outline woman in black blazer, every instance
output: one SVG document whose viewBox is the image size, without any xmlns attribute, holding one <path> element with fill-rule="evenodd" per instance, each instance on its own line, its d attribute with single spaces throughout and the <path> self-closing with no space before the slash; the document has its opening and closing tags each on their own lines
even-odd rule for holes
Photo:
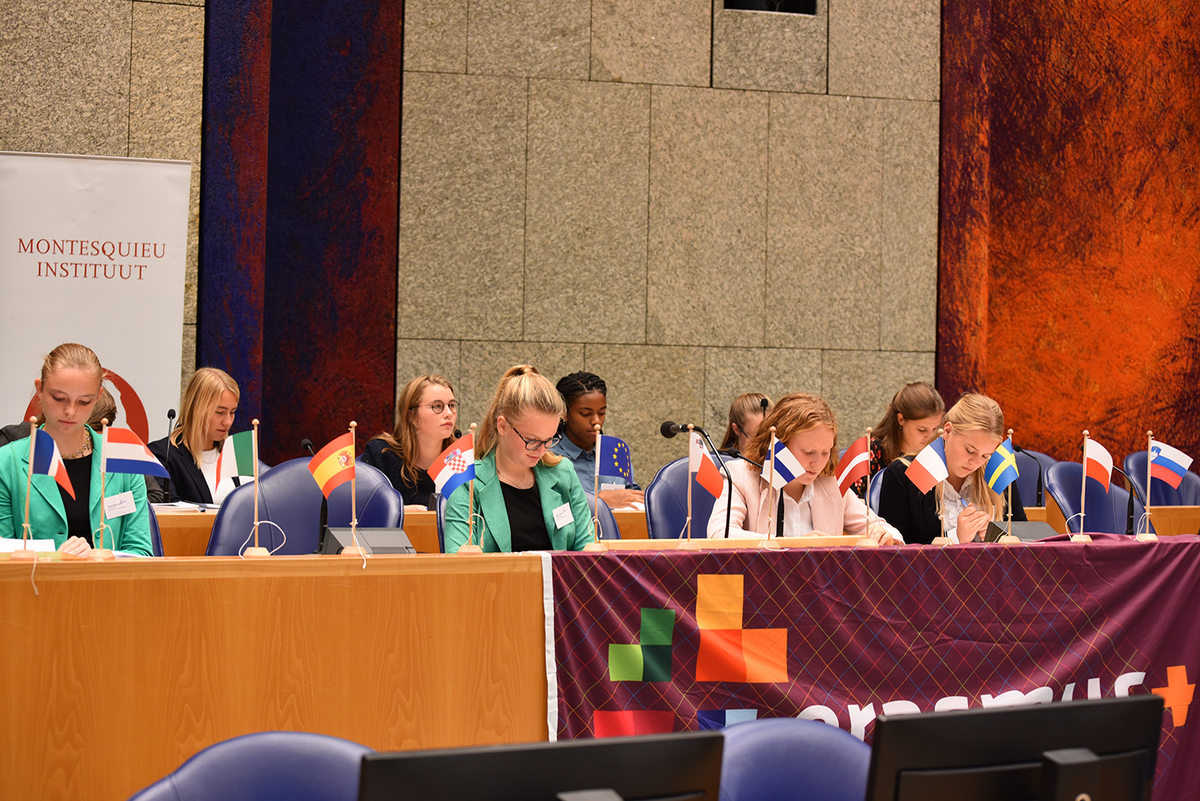
<svg viewBox="0 0 1200 801">
<path fill-rule="evenodd" d="M 215 368 L 200 368 L 192 376 L 185 391 L 177 426 L 167 438 L 150 443 L 149 448 L 170 473 L 170 499 L 209 504 L 220 503 L 237 482 L 232 480 L 217 486 L 217 463 L 221 448 L 232 426 L 240 395 L 237 383 L 225 372 Z"/>
</svg>

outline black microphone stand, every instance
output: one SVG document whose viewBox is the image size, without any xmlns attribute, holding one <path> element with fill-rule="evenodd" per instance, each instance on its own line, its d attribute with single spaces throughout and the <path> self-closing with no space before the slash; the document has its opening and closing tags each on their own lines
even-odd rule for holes
<svg viewBox="0 0 1200 801">
<path fill-rule="evenodd" d="M 715 457 L 718 466 L 725 474 L 729 489 L 727 503 L 724 537 L 728 540 L 731 523 L 732 478 L 722 458 L 705 429 L 698 426 L 692 426 L 692 430 L 700 434 Z M 673 438 L 678 432 L 687 431 L 686 426 L 676 426 L 672 421 L 666 421 L 660 428 L 660 433 L 667 438 Z M 689 481 L 693 480 L 689 472 Z"/>
<path fill-rule="evenodd" d="M 173 432 L 173 423 L 176 417 L 176 409 L 169 409 L 167 413 L 168 425 L 168 435 L 166 441 L 164 460 L 164 466 L 167 470 L 169 476 L 164 479 L 164 491 L 166 502 L 171 502 L 171 479 L 169 475 L 169 455 L 171 443 L 171 436 Z"/>
<path fill-rule="evenodd" d="M 1130 488 L 1129 497 L 1127 508 L 1127 521 L 1126 536 L 1133 536 L 1135 527 L 1134 514 L 1135 509 L 1134 502 L 1135 498 L 1145 506 L 1145 502 L 1138 492 L 1137 487 L 1123 470 L 1114 464 L 1112 469 L 1121 474 Z"/>
<path fill-rule="evenodd" d="M 316 553 L 321 553 L 324 547 L 326 535 L 328 519 L 328 500 L 322 492 L 322 498 L 319 522 L 319 526 L 318 547 Z M 309 452 L 311 456 L 315 458 L 316 454 L 311 439 L 306 437 L 301 440 L 300 446 Z"/>
</svg>

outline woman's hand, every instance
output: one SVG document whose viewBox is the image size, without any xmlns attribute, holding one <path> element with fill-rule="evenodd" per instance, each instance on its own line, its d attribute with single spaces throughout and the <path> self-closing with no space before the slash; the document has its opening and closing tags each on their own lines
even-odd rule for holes
<svg viewBox="0 0 1200 801">
<path fill-rule="evenodd" d="M 869 525 L 867 531 L 867 537 L 879 545 L 884 546 L 896 544 L 892 534 L 888 527 L 878 522 L 874 522 Z"/>
<path fill-rule="evenodd" d="M 86 556 L 92 548 L 84 538 L 72 536 L 67 539 L 58 549 L 61 553 L 79 556 Z"/>
<path fill-rule="evenodd" d="M 598 497 L 604 501 L 611 509 L 631 508 L 634 503 L 644 503 L 644 492 L 640 490 L 624 489 L 616 489 L 614 490 L 603 490 L 598 493 Z"/>
<path fill-rule="evenodd" d="M 957 518 L 956 533 L 959 543 L 967 543 L 972 541 L 986 530 L 991 517 L 985 512 L 976 508 L 969 503 Z"/>
</svg>

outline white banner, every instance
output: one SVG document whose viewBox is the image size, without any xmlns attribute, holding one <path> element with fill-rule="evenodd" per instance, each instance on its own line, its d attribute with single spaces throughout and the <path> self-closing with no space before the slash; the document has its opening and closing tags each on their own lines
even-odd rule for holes
<svg viewBox="0 0 1200 801">
<path fill-rule="evenodd" d="M 79 342 L 93 349 L 110 375 L 107 385 L 119 407 L 118 425 L 131 428 L 145 440 L 162 438 L 166 432 L 166 410 L 177 407 L 180 387 L 186 247 L 191 166 L 189 162 L 0 152 L 0 349 L 0 426 L 25 420 L 44 356 L 62 342 Z"/>
</svg>

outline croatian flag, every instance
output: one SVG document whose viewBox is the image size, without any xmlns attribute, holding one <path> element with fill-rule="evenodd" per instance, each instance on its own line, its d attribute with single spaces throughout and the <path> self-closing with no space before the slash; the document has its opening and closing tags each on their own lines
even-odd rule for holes
<svg viewBox="0 0 1200 801">
<path fill-rule="evenodd" d="M 773 488 L 781 489 L 787 484 L 801 476 L 806 472 L 784 442 L 776 439 L 773 446 L 774 450 L 773 465 L 771 481 Z"/>
<path fill-rule="evenodd" d="M 1192 458 L 1173 447 L 1152 438 L 1150 454 L 1150 474 L 1152 479 L 1156 478 L 1165 482 L 1175 489 L 1179 487 L 1183 477 L 1192 464 Z"/>
<path fill-rule="evenodd" d="M 473 450 L 473 434 L 469 433 L 454 442 L 435 459 L 427 471 L 434 481 L 437 492 L 447 499 L 458 487 L 475 478 L 475 462 Z"/>
<path fill-rule="evenodd" d="M 719 498 L 723 490 L 724 482 L 719 470 L 707 453 L 700 435 L 693 432 L 690 436 L 689 459 L 689 472 L 695 474 L 695 479 L 699 485 L 715 498 Z"/>
<path fill-rule="evenodd" d="M 1087 439 L 1085 444 L 1084 461 L 1084 474 L 1102 484 L 1106 493 L 1109 491 L 1113 461 L 1112 456 L 1106 448 L 1095 440 Z"/>
<path fill-rule="evenodd" d="M 32 468 L 33 473 L 53 476 L 55 480 L 72 499 L 76 497 L 59 450 L 53 438 L 45 432 L 39 433 L 35 428 L 30 434 L 35 438 Z"/>
<path fill-rule="evenodd" d="M 939 437 L 933 441 L 922 450 L 905 471 L 906 475 L 922 494 L 926 494 L 934 487 L 948 477 L 948 470 L 946 463 L 944 438 Z"/>
<path fill-rule="evenodd" d="M 854 441 L 842 456 L 835 470 L 839 488 L 839 492 L 843 497 L 855 482 L 869 475 L 870 467 L 870 457 L 868 439 L 865 435 Z"/>
<path fill-rule="evenodd" d="M 132 430 L 108 426 L 104 431 L 104 442 L 102 454 L 102 471 L 109 473 L 119 473 L 158 476 L 169 479 L 169 474 L 140 439 Z"/>
</svg>

